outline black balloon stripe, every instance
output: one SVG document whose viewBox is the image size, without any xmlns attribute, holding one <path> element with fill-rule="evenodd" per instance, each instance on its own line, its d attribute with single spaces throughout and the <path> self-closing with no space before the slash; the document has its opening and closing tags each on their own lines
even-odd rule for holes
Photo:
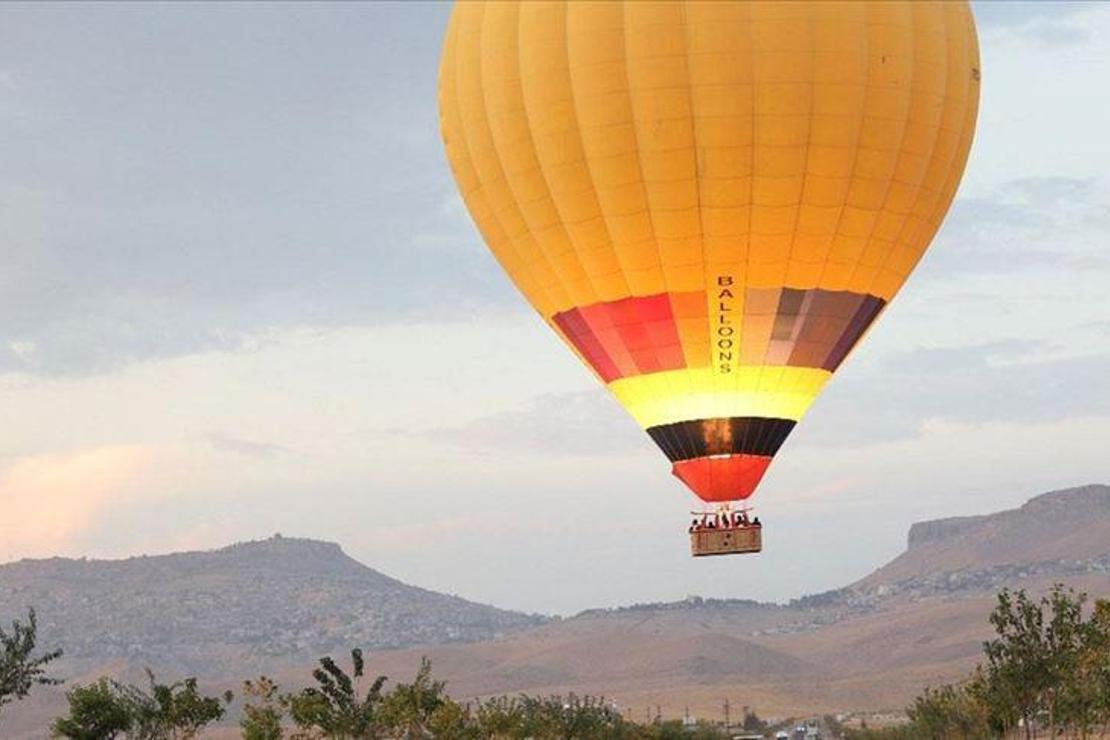
<svg viewBox="0 0 1110 740">
<path fill-rule="evenodd" d="M 650 427 L 646 431 L 672 462 L 714 455 L 743 454 L 773 456 L 782 445 L 796 424 L 794 420 L 760 417 L 732 417 L 694 420 Z"/>
</svg>

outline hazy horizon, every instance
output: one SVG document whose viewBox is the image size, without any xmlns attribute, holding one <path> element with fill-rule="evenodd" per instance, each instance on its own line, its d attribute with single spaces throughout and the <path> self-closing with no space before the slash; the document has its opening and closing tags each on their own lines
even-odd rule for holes
<svg viewBox="0 0 1110 740">
<path fill-rule="evenodd" d="M 693 498 L 670 475 L 667 460 L 521 300 L 481 243 L 447 169 L 437 128 L 435 76 L 447 4 L 287 4 L 0 6 L 0 203 L 7 225 L 0 285 L 0 414 L 11 422 L 0 429 L 0 563 L 25 557 L 114 557 L 215 547 L 274 534 L 336 541 L 355 559 L 408 583 L 522 611 L 567 614 L 591 607 L 702 596 L 780 601 L 846 584 L 901 551 L 911 521 L 1008 509 L 1043 492 L 1110 480 L 1110 258 L 1105 244 L 1110 232 L 1110 106 L 1093 82 L 1110 78 L 1110 5 L 975 3 L 984 68 L 978 133 L 956 202 L 922 265 L 784 447 L 754 500 L 768 528 L 760 557 L 690 560 L 684 527 Z"/>
</svg>

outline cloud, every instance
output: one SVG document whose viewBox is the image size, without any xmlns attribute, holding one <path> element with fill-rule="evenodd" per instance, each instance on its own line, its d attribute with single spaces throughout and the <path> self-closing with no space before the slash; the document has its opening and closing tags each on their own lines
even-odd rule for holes
<svg viewBox="0 0 1110 740">
<path fill-rule="evenodd" d="M 479 417 L 457 426 L 449 426 L 417 431 L 404 431 L 400 433 L 434 443 L 453 446 L 477 455 L 523 454 L 583 456 L 601 456 L 641 449 L 646 438 L 632 420 L 607 393 L 600 389 L 595 391 L 540 395 L 532 399 L 524 407 Z"/>
<path fill-rule="evenodd" d="M 253 441 L 218 433 L 205 434 L 205 439 L 214 450 L 254 458 L 269 458 L 294 453 L 292 449 L 278 444 Z"/>
<path fill-rule="evenodd" d="M 32 8 L 6 11 L 0 42 L 22 61 L 10 74 L 32 77 L 6 95 L 19 115 L 0 115 L 0 137 L 5 143 L 5 167 L 0 176 L 0 216 L 5 224 L 0 281 L 0 372 L 83 376 L 128 364 L 210 350 L 238 351 L 251 336 L 285 328 L 382 325 L 417 321 L 466 321 L 474 312 L 520 306 L 458 201 L 438 137 L 435 87 L 439 44 L 448 8 L 430 5 L 420 10 L 379 4 L 278 13 L 266 9 L 203 11 L 181 8 L 153 14 L 122 7 L 62 16 Z M 33 357 L 10 351 L 13 345 L 36 347 Z"/>
<path fill-rule="evenodd" d="M 1055 357 L 1050 346 L 1033 340 L 1016 340 L 958 347 L 923 349 L 891 354 L 869 367 L 851 368 L 837 375 L 789 441 L 789 445 L 827 447 L 859 447 L 919 436 L 928 424 L 938 422 L 985 424 L 1000 422 L 1026 424 L 1052 422 L 1072 418 L 1110 416 L 1110 353 Z"/>
<path fill-rule="evenodd" d="M 0 557 L 16 552 L 26 555 L 50 556 L 69 550 L 85 531 L 99 519 L 106 509 L 134 497 L 138 493 L 132 484 L 137 476 L 153 462 L 155 456 L 152 450 L 134 445 L 98 448 L 63 454 L 40 455 L 19 459 L 0 472 Z"/>
<path fill-rule="evenodd" d="M 981 0 L 974 3 L 973 10 L 977 24 L 984 34 L 1005 33 L 1026 38 L 1047 46 L 1058 46 L 1079 43 L 1089 38 L 1090 29 L 1082 22 L 1080 17 L 1090 4 L 1082 2 L 1040 2 Z"/>
<path fill-rule="evenodd" d="M 1110 270 L 1110 259 L 1106 255 L 1106 235 L 1110 229 L 1110 196 L 1102 182 L 1090 178 L 1038 177 L 1006 181 L 980 196 L 957 199 L 948 215 L 937 241 L 915 275 L 915 280 L 949 280 L 953 277 L 1027 272 Z"/>
</svg>

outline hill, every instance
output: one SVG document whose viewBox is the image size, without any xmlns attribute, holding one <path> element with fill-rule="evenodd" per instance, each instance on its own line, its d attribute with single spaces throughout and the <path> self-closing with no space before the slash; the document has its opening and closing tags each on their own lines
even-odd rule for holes
<svg viewBox="0 0 1110 740">
<path fill-rule="evenodd" d="M 942 519 L 914 524 L 909 532 L 906 552 L 861 581 L 856 587 L 889 586 L 915 579 L 934 577 L 939 573 L 978 571 L 1015 565 L 1074 570 L 1087 565 L 1094 570 L 1104 570 L 1110 551 L 1110 486 L 1092 485 L 1037 496 L 1019 508 L 988 515 Z"/>
<path fill-rule="evenodd" d="M 158 666 L 206 676 L 228 676 L 253 667 L 264 668 L 278 661 L 304 661 L 357 644 L 370 649 L 398 648 L 423 643 L 448 643 L 486 640 L 543 623 L 545 618 L 507 611 L 404 584 L 348 557 L 337 544 L 277 536 L 267 540 L 237 544 L 217 550 L 111 560 L 64 559 L 24 560 L 0 566 L 0 619 L 15 618 L 26 605 L 34 605 L 39 613 L 42 644 L 64 645 L 67 658 L 83 666 L 112 661 Z"/>
</svg>

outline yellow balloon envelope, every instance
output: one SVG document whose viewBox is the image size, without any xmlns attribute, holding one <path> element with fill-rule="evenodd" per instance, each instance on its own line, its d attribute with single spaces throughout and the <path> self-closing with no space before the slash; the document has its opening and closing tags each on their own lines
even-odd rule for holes
<svg viewBox="0 0 1110 740">
<path fill-rule="evenodd" d="M 785 439 L 835 370 L 898 291 L 928 246 L 954 197 L 973 138 L 979 94 L 978 48 L 973 20 L 966 2 L 496 2 L 458 2 L 447 31 L 438 83 L 442 131 L 450 163 L 466 204 L 494 255 L 526 298 L 661 447 L 679 478 L 704 501 L 731 501 L 750 497 Z"/>
</svg>

